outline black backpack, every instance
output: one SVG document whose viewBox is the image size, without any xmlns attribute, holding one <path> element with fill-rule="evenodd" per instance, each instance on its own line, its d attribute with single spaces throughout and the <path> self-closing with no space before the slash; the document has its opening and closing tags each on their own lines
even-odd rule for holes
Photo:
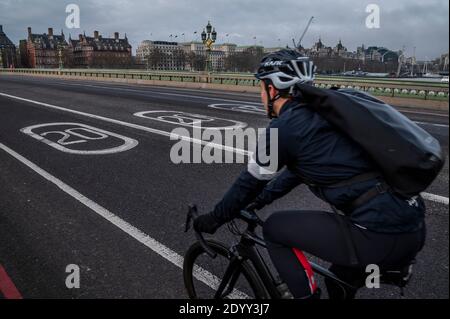
<svg viewBox="0 0 450 319">
<path fill-rule="evenodd" d="M 331 90 L 317 88 L 313 86 L 298 83 L 296 92 L 297 96 L 312 109 L 319 114 L 340 131 L 344 133 L 364 149 L 377 165 L 387 183 L 395 192 L 408 197 L 416 196 L 426 189 L 434 180 L 441 170 L 445 162 L 445 156 L 438 141 L 431 135 L 391 106 L 363 92 L 350 89 L 337 89 Z"/>
</svg>

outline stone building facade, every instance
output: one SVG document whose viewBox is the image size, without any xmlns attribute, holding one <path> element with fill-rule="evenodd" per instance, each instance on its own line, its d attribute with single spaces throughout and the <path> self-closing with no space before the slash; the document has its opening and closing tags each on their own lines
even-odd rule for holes
<svg viewBox="0 0 450 319">
<path fill-rule="evenodd" d="M 68 54 L 71 67 L 78 68 L 127 68 L 131 67 L 132 61 L 132 48 L 126 35 L 122 40 L 117 31 L 114 35 L 114 38 L 103 38 L 98 31 L 94 31 L 93 37 L 89 37 L 84 34 L 79 35 L 78 39 L 74 40 L 70 38 L 69 41 Z"/>
<path fill-rule="evenodd" d="M 176 71 L 185 70 L 187 58 L 182 45 L 176 42 L 156 41 L 144 40 L 139 46 L 136 52 L 136 63 L 147 69 L 158 70 L 167 70 Z"/>
<path fill-rule="evenodd" d="M 0 25 L 0 68 L 12 68 L 16 67 L 17 63 L 16 52 L 16 48 L 12 41 L 9 39 L 3 31 L 3 27 L 4 26 Z"/>
<path fill-rule="evenodd" d="M 68 45 L 66 41 L 64 33 L 61 31 L 61 35 L 54 35 L 53 28 L 49 28 L 47 34 L 36 34 L 32 33 L 32 30 L 29 26 L 28 31 L 28 38 L 26 44 L 26 53 L 22 52 L 27 56 L 22 59 L 27 61 L 27 65 L 32 68 L 57 68 L 63 65 L 67 52 Z"/>
</svg>

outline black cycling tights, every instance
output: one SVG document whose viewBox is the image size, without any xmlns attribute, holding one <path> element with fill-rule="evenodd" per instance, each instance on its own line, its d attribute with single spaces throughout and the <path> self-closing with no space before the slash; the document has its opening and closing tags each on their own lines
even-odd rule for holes
<svg viewBox="0 0 450 319">
<path fill-rule="evenodd" d="M 311 295 L 315 284 L 308 275 L 309 269 L 302 252 L 308 253 L 333 264 L 330 270 L 343 280 L 358 287 L 362 287 L 368 274 L 365 273 L 366 266 L 370 264 L 376 264 L 382 269 L 386 267 L 402 266 L 414 259 L 416 255 L 423 247 L 425 239 L 425 227 L 421 230 L 414 233 L 392 234 L 376 233 L 358 227 L 348 222 L 346 218 L 333 213 L 318 211 L 285 211 L 272 214 L 265 223 L 263 231 L 271 258 L 281 277 L 288 286 L 295 298 L 303 298 Z M 328 281 L 327 286 L 330 298 L 343 298 L 346 294 L 342 293 L 342 289 Z M 348 239 L 351 236 L 360 265 L 352 266 Z M 337 218 L 344 218 L 345 222 L 348 227 L 350 236 L 345 236 L 343 226 Z M 355 293 L 347 292 L 346 298 L 353 298 Z"/>
</svg>

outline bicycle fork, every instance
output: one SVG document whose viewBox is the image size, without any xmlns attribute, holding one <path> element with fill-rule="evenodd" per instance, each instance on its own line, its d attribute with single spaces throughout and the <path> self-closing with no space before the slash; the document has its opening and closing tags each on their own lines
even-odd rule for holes
<svg viewBox="0 0 450 319">
<path fill-rule="evenodd" d="M 215 295 L 215 299 L 221 299 L 232 293 L 239 277 L 241 272 L 240 271 L 242 263 L 242 257 L 233 256 L 230 261 L 230 263 L 217 290 Z M 227 289 L 224 291 L 225 287 Z"/>
</svg>

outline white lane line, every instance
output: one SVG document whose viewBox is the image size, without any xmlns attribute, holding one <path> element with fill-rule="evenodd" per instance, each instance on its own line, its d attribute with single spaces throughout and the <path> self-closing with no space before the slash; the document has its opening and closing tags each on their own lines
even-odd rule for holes
<svg viewBox="0 0 450 319">
<path fill-rule="evenodd" d="M 104 89 L 118 91 L 116 90 L 122 91 L 133 92 L 137 93 L 146 94 L 150 93 L 158 95 L 173 96 L 185 97 L 190 98 L 206 100 L 219 101 L 238 103 L 244 103 L 258 105 L 262 105 L 261 103 L 255 102 L 237 100 L 217 98 L 215 97 L 209 97 L 193 95 L 184 94 L 176 93 L 167 93 L 150 90 L 142 91 L 144 90 L 129 89 L 125 88 L 113 87 L 95 85 L 85 84 L 67 84 L 65 85 L 76 86 L 88 87 L 95 88 L 100 88 Z"/>
<path fill-rule="evenodd" d="M 109 85 L 110 88 L 119 87 L 130 87 L 130 86 L 142 88 L 144 90 L 152 89 L 159 90 L 163 90 L 167 92 L 186 92 L 199 93 L 199 90 L 206 94 L 218 94 L 222 95 L 238 97 L 259 98 L 260 94 L 256 92 L 248 92 L 238 93 L 240 92 L 232 93 L 223 90 L 203 89 L 190 89 L 178 87 L 171 87 L 154 85 L 148 86 L 150 85 L 144 85 L 124 84 L 116 82 L 109 82 L 95 81 L 95 83 L 102 85 Z M 73 85 L 80 84 L 82 83 L 70 82 L 72 83 L 64 82 L 53 82 L 50 84 L 67 85 Z M 257 103 L 256 101 L 252 103 Z M 148 91 L 152 92 L 151 90 Z"/>
<path fill-rule="evenodd" d="M 449 204 L 449 198 L 433 194 L 426 193 L 422 193 L 422 197 L 427 200 L 432 201 L 443 204 L 448 206 Z"/>
<path fill-rule="evenodd" d="M 193 143 L 197 143 L 203 145 L 208 146 L 222 150 L 233 152 L 246 156 L 251 157 L 252 153 L 246 150 L 231 147 L 218 144 L 205 142 L 205 141 L 179 135 L 173 135 L 167 132 L 138 125 L 126 122 L 105 117 L 83 112 L 73 110 L 65 108 L 23 98 L 6 94 L 0 92 L 0 96 L 4 96 L 5 97 L 22 101 L 47 107 L 63 111 L 85 116 L 117 124 L 152 133 L 170 137 L 171 136 L 175 136 L 180 139 Z M 448 205 L 448 198 L 443 197 L 438 195 L 423 193 L 424 197 L 429 200 L 434 201 Z M 439 200 L 441 197 L 446 199 L 446 201 Z"/>
<path fill-rule="evenodd" d="M 50 182 L 67 194 L 81 203 L 130 236 L 179 268 L 183 270 L 183 257 L 178 254 L 166 246 L 151 237 L 95 202 L 91 200 L 60 180 L 5 145 L 0 142 L 0 148 L 7 153 L 42 177 Z M 208 271 L 196 265 L 194 272 L 195 278 L 213 289 L 217 290 L 220 283 L 220 279 Z M 234 299 L 248 299 L 249 296 L 237 290 L 236 290 L 229 296 Z"/>
<path fill-rule="evenodd" d="M 442 127 L 447 128 L 450 126 L 448 125 L 443 124 L 439 124 L 424 122 L 414 122 L 417 124 L 425 126 L 429 126 Z"/>
<path fill-rule="evenodd" d="M 409 110 L 404 110 L 404 109 L 400 107 L 399 110 L 400 112 L 405 113 L 416 114 L 427 115 L 439 117 L 444 117 L 448 118 L 449 116 L 449 114 L 444 114 L 428 112 L 413 111 Z"/>
<path fill-rule="evenodd" d="M 63 86 L 81 86 L 97 88 L 101 88 L 113 90 L 122 90 L 141 93 L 152 93 L 166 95 L 172 95 L 203 99 L 216 100 L 229 102 L 249 104 L 254 104 L 262 107 L 262 103 L 258 102 L 244 101 L 232 100 L 216 98 L 211 97 L 211 98 L 194 95 L 187 95 L 172 93 L 165 93 L 151 90 L 143 87 L 144 90 L 139 90 L 129 89 L 118 87 L 89 85 L 85 84 L 71 83 L 55 82 L 51 84 Z M 403 113 L 419 114 L 424 115 L 429 115 L 439 117 L 444 117 L 448 118 L 450 116 L 447 114 L 443 114 L 437 113 L 406 110 L 399 106 L 399 111 Z M 158 87 L 158 89 L 162 89 L 166 91 L 172 90 L 177 91 L 197 92 L 197 90 L 186 89 L 182 88 L 176 88 Z M 213 91 L 209 94 L 221 94 L 237 96 L 241 96 L 243 95 L 224 92 L 217 92 Z M 107 85 L 110 83 L 104 82 L 98 82 L 102 84 Z M 430 124 L 429 122 L 425 124 Z"/>
<path fill-rule="evenodd" d="M 229 111 L 254 114 L 266 117 L 265 110 L 256 106 L 251 105 L 239 104 L 211 104 L 207 106 L 210 108 L 228 111 Z M 448 128 L 449 126 L 450 125 L 425 122 L 415 121 L 416 124 L 424 126 L 431 126 Z M 232 107 L 225 107 L 226 105 L 230 106 Z"/>
<path fill-rule="evenodd" d="M 254 114 L 266 117 L 265 110 L 256 106 L 251 105 L 237 104 L 211 104 L 207 106 L 210 108 L 228 111 L 229 111 Z M 426 122 L 415 121 L 416 124 L 424 126 L 431 126 L 448 128 L 450 126 L 446 124 L 441 124 Z M 232 106 L 230 107 L 225 107 L 227 106 Z"/>
<path fill-rule="evenodd" d="M 186 97 L 202 99 L 211 100 L 215 100 L 229 102 L 247 104 L 253 104 L 258 106 L 262 106 L 262 103 L 258 102 L 246 101 L 238 100 L 224 99 L 212 97 L 208 97 L 195 95 L 191 95 L 176 93 L 166 93 L 162 92 L 154 91 L 150 89 L 145 90 L 140 90 L 124 88 L 116 87 L 104 86 L 85 84 L 64 84 L 60 83 L 60 85 L 85 86 L 83 87 L 101 88 L 111 90 L 117 90 L 133 92 L 142 93 L 150 93 L 163 95 L 174 96 Z M 436 113 L 427 112 L 411 111 L 399 109 L 400 112 L 405 113 L 428 115 L 440 117 L 448 117 L 448 115 Z M 423 122 L 418 122 L 416 123 L 423 124 L 441 126 L 440 124 L 436 124 Z M 191 91 L 190 89 L 185 91 Z M 448 127 L 448 125 L 445 126 Z"/>
<path fill-rule="evenodd" d="M 74 110 L 41 102 L 36 101 L 15 96 L 3 93 L 0 92 L 0 96 L 46 107 L 62 111 L 84 116 L 108 122 L 132 128 L 151 133 L 155 134 L 169 137 L 173 139 L 180 139 L 191 143 L 200 144 L 206 146 L 247 156 L 251 156 L 252 153 L 246 150 L 239 149 L 232 147 L 220 144 L 207 142 L 200 139 L 193 138 L 156 129 L 155 129 L 140 125 L 122 121 L 106 117 L 84 112 Z"/>
<path fill-rule="evenodd" d="M 79 86 L 86 87 L 99 88 L 111 90 L 116 90 L 134 92 L 145 94 L 145 93 L 149 93 L 170 96 L 174 96 L 187 97 L 208 100 L 215 100 L 229 102 L 246 104 L 250 104 L 258 106 L 262 105 L 261 103 L 248 101 L 242 101 L 209 97 L 206 97 L 194 95 L 190 95 L 174 93 L 166 93 L 149 90 L 145 91 L 132 89 L 111 87 L 94 85 L 82 84 L 77 84 L 73 83 L 69 84 L 62 84 L 62 83 L 58 85 L 65 86 Z M 448 117 L 448 115 L 437 114 L 433 113 L 398 110 L 402 113 L 418 114 L 439 116 L 444 117 Z M 449 125 L 433 123 L 425 122 L 415 122 L 416 124 L 430 126 L 449 128 Z M 234 110 L 239 112 L 256 114 L 256 112 L 252 112 L 240 110 Z M 264 116 L 266 114 L 259 114 Z M 211 105 L 208 106 L 211 107 Z"/>
</svg>

